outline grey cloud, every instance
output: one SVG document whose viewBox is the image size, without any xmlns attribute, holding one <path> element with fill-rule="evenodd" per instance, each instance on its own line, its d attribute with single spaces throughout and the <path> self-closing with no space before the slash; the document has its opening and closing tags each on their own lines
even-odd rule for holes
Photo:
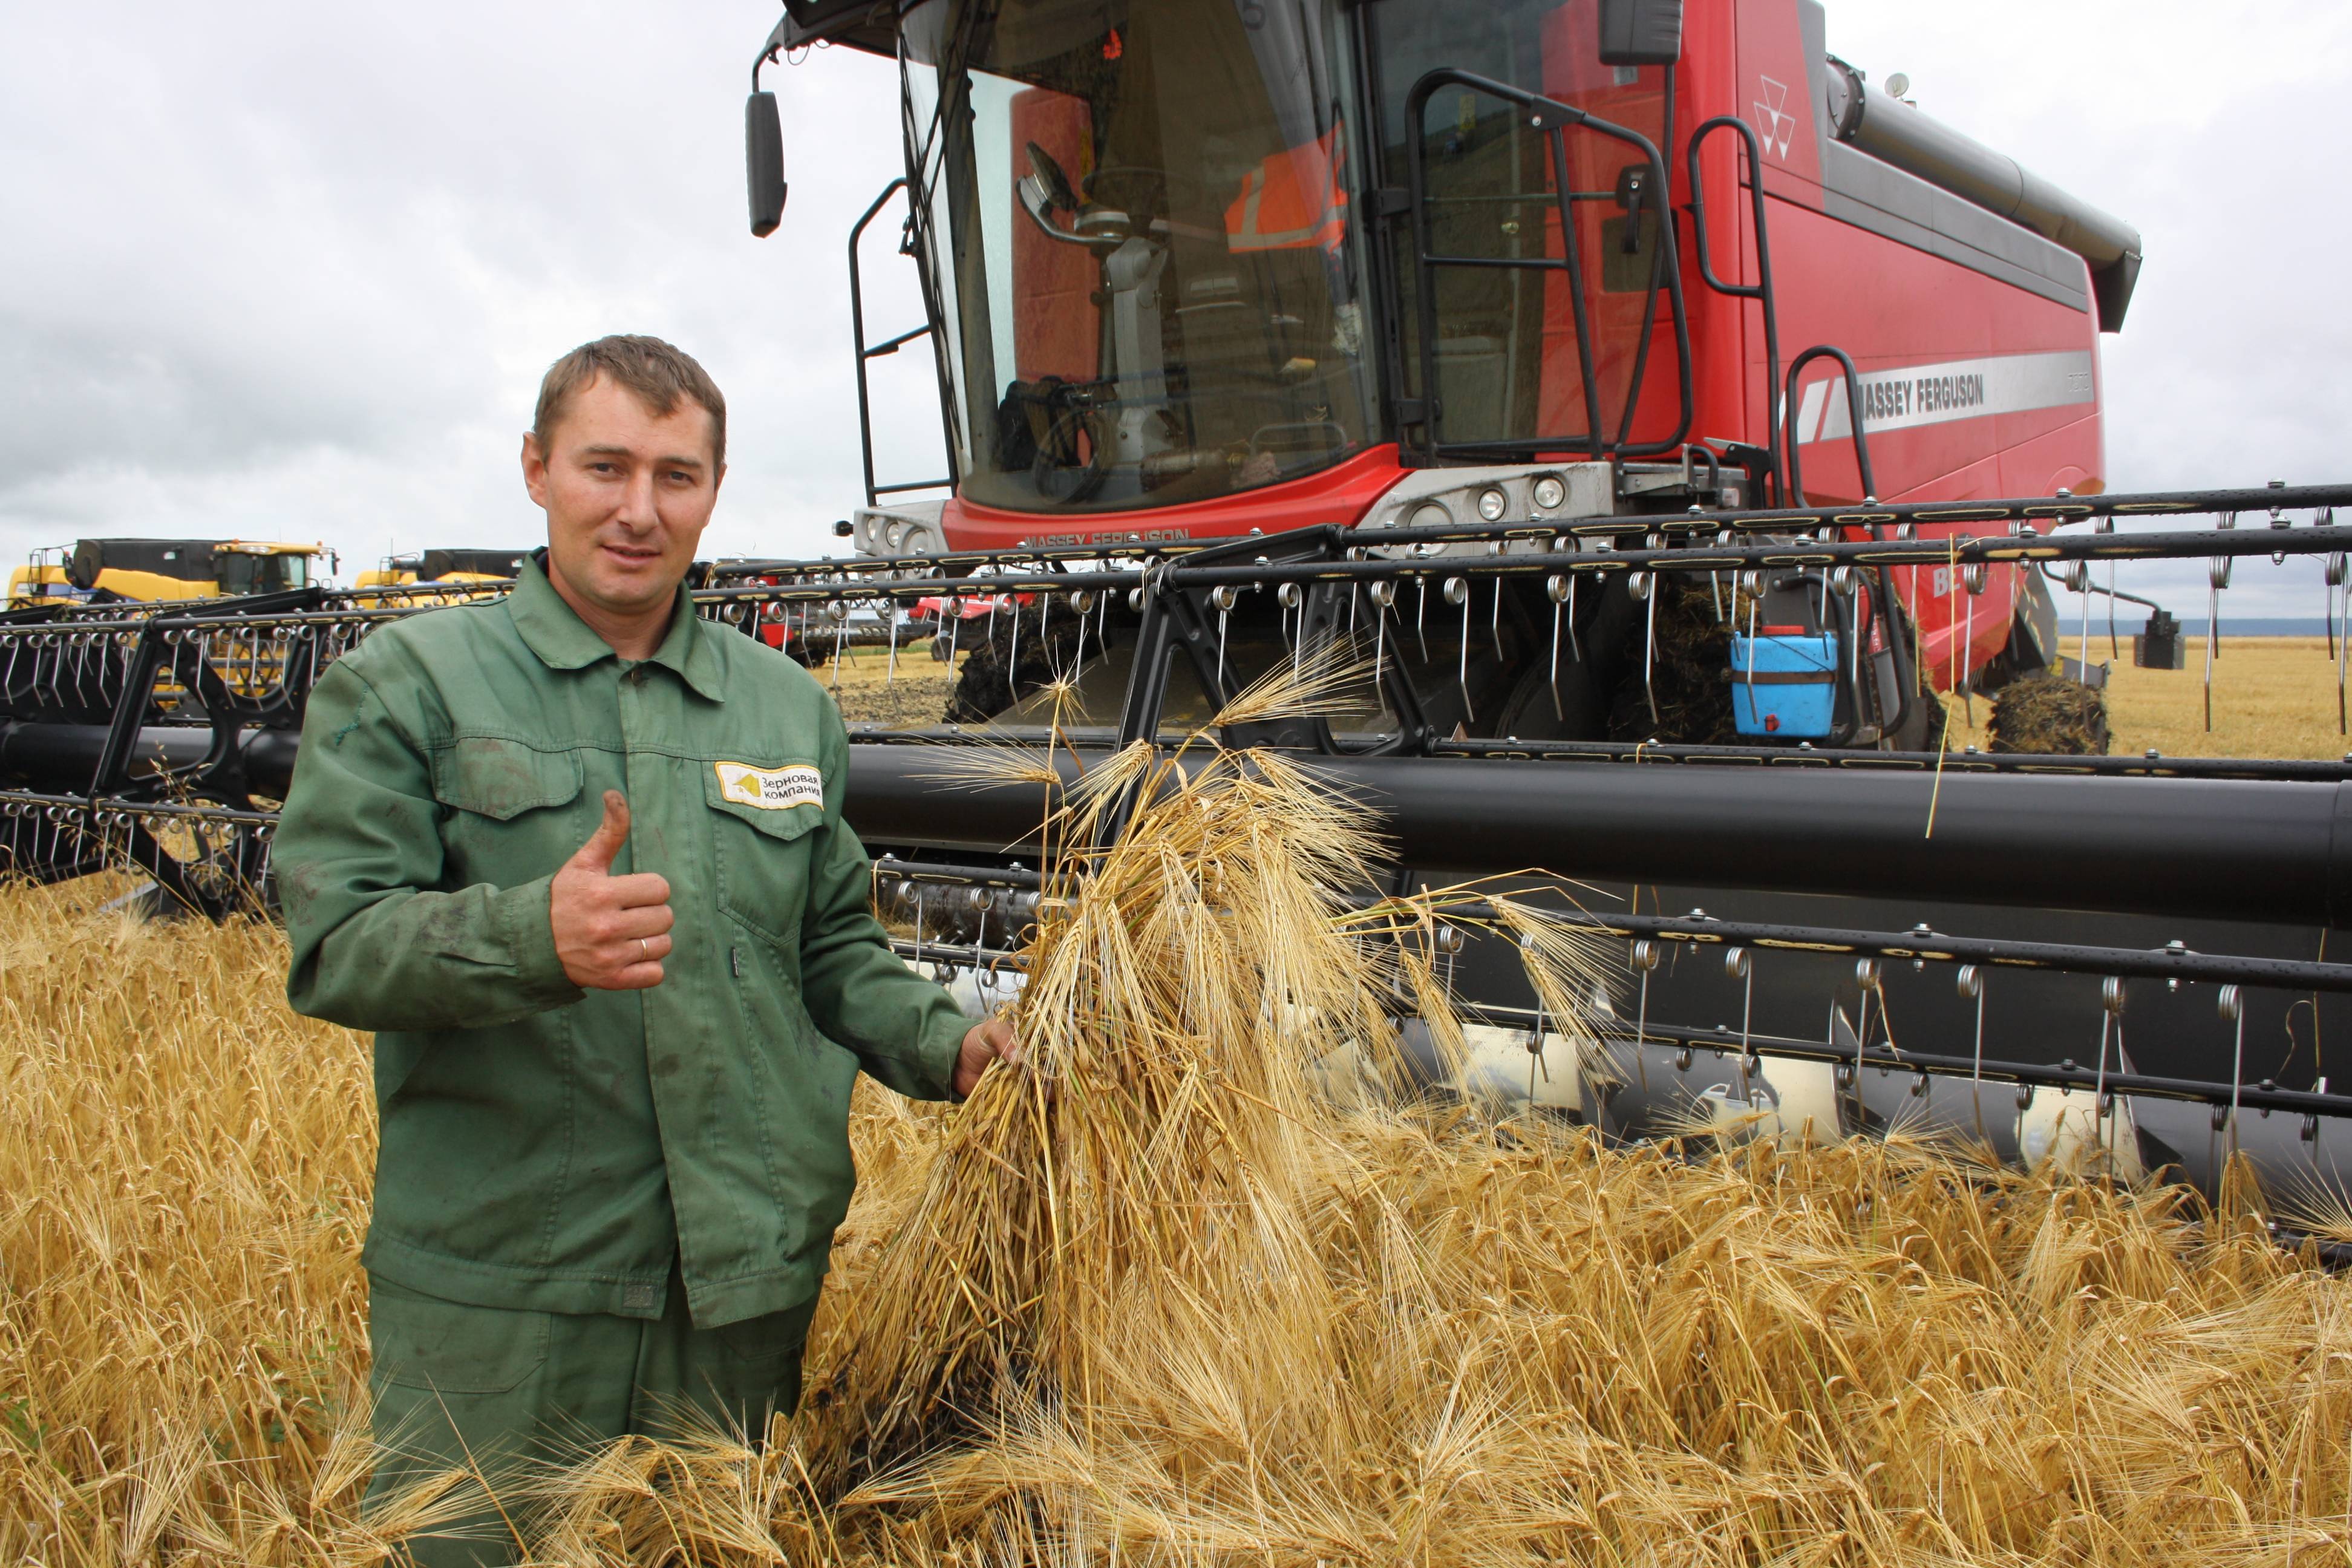
<svg viewBox="0 0 2352 1568">
<path fill-rule="evenodd" d="M 514 479 L 514 446 L 544 364 L 573 343 L 611 330 L 656 331 L 698 353 L 729 389 L 739 455 L 713 542 L 750 550 L 816 549 L 856 484 L 853 414 L 844 395 L 842 227 L 898 164 L 887 66 L 857 59 L 779 74 L 793 132 L 796 198 L 786 232 L 762 246 L 741 220 L 740 104 L 751 56 L 771 20 L 763 8 L 421 5 L 385 12 L 271 4 L 205 11 L 148 4 L 98 12 L 61 7 L 16 20 L 0 67 L 0 181 L 20 219 L 0 247 L 0 547 L 11 552 L 93 529 L 327 534 L 364 560 L 385 548 L 536 528 Z"/>
</svg>

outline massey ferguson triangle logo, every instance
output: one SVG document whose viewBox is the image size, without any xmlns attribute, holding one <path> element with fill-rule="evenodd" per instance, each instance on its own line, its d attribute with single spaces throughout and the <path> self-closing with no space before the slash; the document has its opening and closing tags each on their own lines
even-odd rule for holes
<svg viewBox="0 0 2352 1568">
<path fill-rule="evenodd" d="M 1759 76 L 1761 97 L 1753 103 L 1758 114 L 1758 126 L 1763 144 L 1785 162 L 1798 124 L 1795 116 L 1784 110 L 1789 90 L 1784 84 L 1769 77 Z"/>
</svg>

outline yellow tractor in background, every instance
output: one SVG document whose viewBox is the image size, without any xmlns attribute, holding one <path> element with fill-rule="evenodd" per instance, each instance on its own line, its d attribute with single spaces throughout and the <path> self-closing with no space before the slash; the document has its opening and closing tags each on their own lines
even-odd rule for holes
<svg viewBox="0 0 2352 1568">
<path fill-rule="evenodd" d="M 6 607 L 16 610 L 56 602 L 154 601 L 208 598 L 304 588 L 319 579 L 321 557 L 332 571 L 332 556 L 323 544 L 226 540 L 83 539 L 69 546 L 43 548 L 10 574 Z"/>
</svg>

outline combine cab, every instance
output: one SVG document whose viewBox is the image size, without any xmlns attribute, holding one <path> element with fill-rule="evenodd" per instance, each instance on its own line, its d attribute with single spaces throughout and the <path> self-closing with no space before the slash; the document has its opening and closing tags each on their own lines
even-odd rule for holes
<svg viewBox="0 0 2352 1568">
<path fill-rule="evenodd" d="M 37 552 L 31 561 L 10 574 L 7 606 L 19 610 L 48 604 L 172 601 L 299 590 L 312 583 L 325 551 L 323 545 L 230 541 L 121 539 L 85 539 L 71 546 Z"/>
</svg>

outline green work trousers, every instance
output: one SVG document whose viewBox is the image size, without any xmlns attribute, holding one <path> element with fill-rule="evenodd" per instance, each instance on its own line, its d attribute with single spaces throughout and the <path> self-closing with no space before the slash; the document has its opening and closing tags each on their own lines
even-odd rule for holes
<svg viewBox="0 0 2352 1568">
<path fill-rule="evenodd" d="M 722 1327 L 698 1331 L 691 1323 L 682 1281 L 673 1269 L 665 1310 L 656 1320 L 489 1308 L 431 1298 L 371 1275 L 372 1394 L 378 1462 L 367 1499 L 374 1506 L 433 1474 L 461 1468 L 478 1469 L 501 1504 L 406 1542 L 419 1568 L 461 1568 L 511 1563 L 521 1554 L 514 1530 L 528 1529 L 525 1512 L 508 1494 L 534 1470 L 574 1458 L 587 1446 L 628 1435 L 677 1436 L 711 1428 L 762 1439 L 772 1412 L 792 1413 L 800 1396 L 803 1349 L 817 1301 Z"/>
</svg>

